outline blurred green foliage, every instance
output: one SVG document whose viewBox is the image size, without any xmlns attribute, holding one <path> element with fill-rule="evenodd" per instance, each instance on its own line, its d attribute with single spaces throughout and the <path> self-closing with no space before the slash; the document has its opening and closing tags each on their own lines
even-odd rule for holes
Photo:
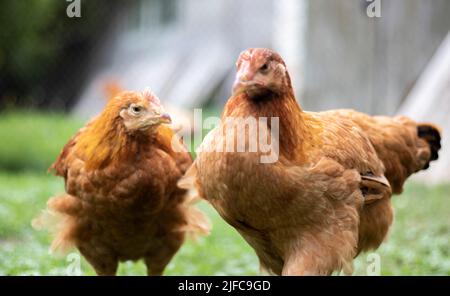
<svg viewBox="0 0 450 296">
<path fill-rule="evenodd" d="M 9 111 L 0 113 L 0 170 L 18 171 L 21 170 L 45 172 L 50 165 L 55 161 L 61 149 L 70 138 L 83 124 L 81 121 L 71 118 L 61 114 L 49 113 L 36 113 L 24 111 Z"/>
<path fill-rule="evenodd" d="M 0 0 L 0 105 L 17 104 L 25 105 L 29 104 L 38 105 L 48 104 L 56 91 L 64 84 L 73 79 L 82 66 L 94 41 L 105 31 L 105 24 L 109 23 L 109 18 L 117 1 L 111 0 L 82 1 L 82 18 L 69 18 L 66 13 L 66 8 L 71 3 L 63 0 L 18 1 Z"/>
<path fill-rule="evenodd" d="M 55 23 L 58 15 L 57 11 L 61 8 L 62 1 L 42 0 L 44 1 L 1 1 L 0 6 L 0 36 L 1 40 L 0 55 L 0 66 L 5 76 L 7 75 L 8 81 L 14 81 L 19 85 L 26 85 L 26 83 L 34 81 L 44 74 L 45 66 L 51 58 L 55 56 L 61 44 L 56 43 L 58 35 L 53 32 L 58 28 L 51 28 Z"/>
</svg>

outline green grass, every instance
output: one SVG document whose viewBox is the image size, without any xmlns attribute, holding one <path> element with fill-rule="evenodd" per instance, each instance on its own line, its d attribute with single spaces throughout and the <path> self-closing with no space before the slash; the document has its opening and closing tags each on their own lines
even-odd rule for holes
<svg viewBox="0 0 450 296">
<path fill-rule="evenodd" d="M 54 114 L 18 113 L 0 114 L 0 138 L 2 142 L 0 146 L 0 275 L 65 275 L 70 264 L 65 257 L 56 257 L 47 252 L 52 238 L 48 233 L 35 231 L 30 225 L 31 219 L 40 213 L 49 197 L 64 190 L 62 180 L 45 173 L 45 169 L 54 159 L 63 145 L 81 125 L 79 121 Z M 396 218 L 388 240 L 376 253 L 381 257 L 381 274 L 386 275 L 450 275 L 450 256 L 449 249 L 450 231 L 449 200 L 450 184 L 431 187 L 409 183 L 403 195 L 394 198 Z M 188 241 L 182 248 L 166 269 L 166 275 L 259 275 L 258 261 L 253 251 L 237 233 L 234 229 L 227 225 L 208 204 L 201 202 L 200 206 L 212 220 L 213 230 L 210 236 L 201 238 L 196 242 Z M 119 275 L 145 275 L 145 265 L 141 262 L 128 262 L 120 265 Z M 362 254 L 356 261 L 355 275 L 365 275 L 368 265 L 367 254 Z M 81 269 L 84 275 L 94 275 L 93 269 L 82 259 Z"/>
<path fill-rule="evenodd" d="M 412 183 L 408 183 L 405 191 L 402 195 L 392 197 L 395 211 L 395 220 L 387 240 L 376 252 L 381 258 L 381 271 L 383 275 L 450 275 L 450 217 L 448 212 L 450 204 L 450 184 L 431 187 Z M 356 263 L 356 274 L 364 274 L 368 265 L 367 260 L 367 254 L 362 254 Z"/>
</svg>

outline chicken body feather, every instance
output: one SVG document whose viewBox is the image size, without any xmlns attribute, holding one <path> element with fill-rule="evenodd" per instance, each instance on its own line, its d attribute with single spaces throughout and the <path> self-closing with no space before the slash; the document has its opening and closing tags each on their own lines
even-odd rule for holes
<svg viewBox="0 0 450 296">
<path fill-rule="evenodd" d="M 320 113 L 302 113 L 304 127 L 303 134 L 304 142 L 290 153 L 282 154 L 277 162 L 272 164 L 260 164 L 260 154 L 251 152 L 213 152 L 222 141 L 223 134 L 223 126 L 216 128 L 202 145 L 202 152 L 196 160 L 194 169 L 197 170 L 197 183 L 202 193 L 213 205 L 222 217 L 230 224 L 235 227 L 255 250 L 264 269 L 275 274 L 328 274 L 334 270 L 351 271 L 351 263 L 357 252 L 359 215 L 364 203 L 364 197 L 360 189 L 362 172 L 372 172 L 376 175 L 382 175 L 383 167 L 368 139 L 359 128 L 353 126 L 350 121 L 335 122 Z M 387 214 L 386 221 L 378 218 L 370 222 L 381 231 L 377 240 L 383 240 L 392 219 L 390 204 L 382 205 Z M 247 100 L 244 95 L 230 100 Z M 274 113 L 282 111 L 278 108 Z"/>
</svg>

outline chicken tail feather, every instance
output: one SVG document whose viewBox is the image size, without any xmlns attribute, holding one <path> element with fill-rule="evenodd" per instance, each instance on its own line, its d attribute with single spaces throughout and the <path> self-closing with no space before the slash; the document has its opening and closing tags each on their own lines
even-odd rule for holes
<svg viewBox="0 0 450 296">
<path fill-rule="evenodd" d="M 186 232 L 190 238 L 195 239 L 200 235 L 208 235 L 212 227 L 210 219 L 194 206 L 201 200 L 201 195 L 199 192 L 197 184 L 195 162 L 186 172 L 184 176 L 178 181 L 177 185 L 179 188 L 187 190 L 185 202 L 185 206 L 187 207 L 187 214 L 186 214 L 188 222 L 187 225 L 183 226 L 181 230 Z"/>
<path fill-rule="evenodd" d="M 63 256 L 69 252 L 74 246 L 74 241 L 73 239 L 75 230 L 77 225 L 74 217 L 69 214 L 73 213 L 79 206 L 76 199 L 71 196 L 66 194 L 60 195 L 50 199 L 47 204 L 47 209 L 42 211 L 41 215 L 32 220 L 31 224 L 33 228 L 39 231 L 45 230 L 51 233 L 54 238 L 51 245 L 50 250 L 51 253 Z"/>
<path fill-rule="evenodd" d="M 431 155 L 428 161 L 425 165 L 423 169 L 427 169 L 428 168 L 431 161 L 437 160 L 439 156 L 438 153 L 441 148 L 441 133 L 439 128 L 432 124 L 426 123 L 422 123 L 418 125 L 417 130 L 419 138 L 425 140 L 430 148 Z"/>
</svg>

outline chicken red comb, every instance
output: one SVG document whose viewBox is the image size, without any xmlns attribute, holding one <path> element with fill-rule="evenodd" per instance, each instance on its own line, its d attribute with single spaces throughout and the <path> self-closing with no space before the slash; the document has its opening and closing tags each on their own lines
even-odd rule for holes
<svg viewBox="0 0 450 296">
<path fill-rule="evenodd" d="M 144 99 L 148 99 L 151 102 L 160 105 L 161 103 L 159 99 L 153 92 L 150 88 L 145 88 L 143 92 L 142 90 L 142 96 Z"/>
<path fill-rule="evenodd" d="M 285 63 L 279 54 L 273 50 L 265 48 L 249 48 L 246 50 L 241 52 L 235 65 L 239 68 L 243 60 L 244 61 L 249 61 L 255 57 L 258 58 L 270 58 L 284 65 L 285 65 Z"/>
</svg>

